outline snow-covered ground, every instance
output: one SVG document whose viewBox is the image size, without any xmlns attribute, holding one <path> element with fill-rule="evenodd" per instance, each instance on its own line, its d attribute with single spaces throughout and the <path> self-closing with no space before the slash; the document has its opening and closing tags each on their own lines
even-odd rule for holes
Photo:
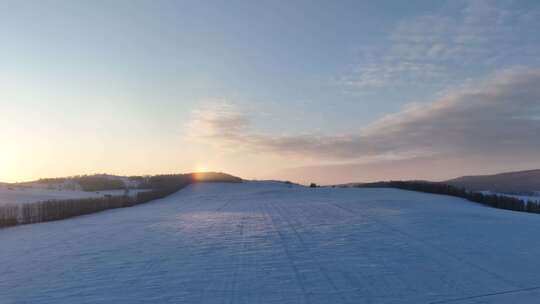
<svg viewBox="0 0 540 304">
<path fill-rule="evenodd" d="M 60 200 L 81 198 L 100 197 L 107 195 L 119 196 L 124 195 L 125 191 L 123 190 L 111 190 L 95 192 L 89 192 L 73 190 L 57 190 L 38 188 L 30 188 L 7 186 L 0 185 L 0 205 L 31 203 L 33 202 L 49 200 Z M 148 190 L 141 190 L 129 189 L 129 195 L 134 195 L 138 192 Z"/>
<path fill-rule="evenodd" d="M 117 209 L 62 221 L 20 226 L 0 230 L 0 303 L 263 303 L 497 303 L 537 303 L 540 296 L 540 215 L 493 209 L 455 198 L 390 189 L 324 188 L 313 189 L 274 183 L 245 183 L 241 184 L 195 184 L 163 200 L 129 208 Z"/>
</svg>

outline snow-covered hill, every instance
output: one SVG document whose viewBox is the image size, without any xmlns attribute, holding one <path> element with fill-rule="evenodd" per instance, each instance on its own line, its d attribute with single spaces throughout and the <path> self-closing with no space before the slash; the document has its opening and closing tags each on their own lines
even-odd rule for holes
<svg viewBox="0 0 540 304">
<path fill-rule="evenodd" d="M 457 198 L 390 189 L 318 188 L 313 189 L 279 183 L 262 183 L 249 182 L 240 184 L 195 184 L 167 198 L 152 203 L 54 222 L 0 229 L 0 303 L 341 303 L 535 303 L 540 295 L 540 243 L 537 236 L 540 229 L 540 215 L 486 208 Z"/>
</svg>

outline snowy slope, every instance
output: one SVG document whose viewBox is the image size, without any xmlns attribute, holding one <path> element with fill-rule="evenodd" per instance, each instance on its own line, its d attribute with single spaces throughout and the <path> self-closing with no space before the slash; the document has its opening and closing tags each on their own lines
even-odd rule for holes
<svg viewBox="0 0 540 304">
<path fill-rule="evenodd" d="M 29 203 L 48 200 L 62 200 L 83 198 L 102 197 L 106 195 L 120 196 L 125 194 L 125 190 L 109 190 L 105 191 L 91 192 L 72 190 L 60 190 L 37 188 L 26 188 L 7 186 L 0 186 L 0 206 L 4 205 Z M 148 190 L 129 189 L 129 195 L 134 195 L 138 192 Z"/>
<path fill-rule="evenodd" d="M 488 208 L 455 198 L 390 189 L 326 188 L 312 189 L 275 183 L 250 183 L 239 184 L 195 184 L 165 199 L 131 208 L 118 209 L 62 221 L 0 229 L 0 303 L 331 303 L 513 303 L 537 303 L 540 293 L 540 216 Z"/>
</svg>

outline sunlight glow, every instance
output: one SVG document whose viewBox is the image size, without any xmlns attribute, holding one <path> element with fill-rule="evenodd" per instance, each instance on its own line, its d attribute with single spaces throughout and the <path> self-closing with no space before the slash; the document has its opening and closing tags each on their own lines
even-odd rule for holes
<svg viewBox="0 0 540 304">
<path fill-rule="evenodd" d="M 194 168 L 193 172 L 196 173 L 208 172 L 209 171 L 207 167 L 203 165 L 198 165 Z"/>
</svg>

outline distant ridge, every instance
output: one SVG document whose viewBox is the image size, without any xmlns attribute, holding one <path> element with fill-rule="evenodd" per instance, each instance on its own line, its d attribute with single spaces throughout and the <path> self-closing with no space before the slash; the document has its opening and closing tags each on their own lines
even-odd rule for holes
<svg viewBox="0 0 540 304">
<path fill-rule="evenodd" d="M 444 183 L 474 191 L 491 191 L 505 193 L 530 193 L 540 191 L 540 169 L 531 170 L 510 172 L 488 175 L 468 176 L 464 176 L 444 181 Z"/>
<path fill-rule="evenodd" d="M 80 175 L 64 177 L 46 178 L 42 178 L 33 181 L 14 183 L 4 183 L 0 182 L 0 186 L 11 186 L 27 188 L 40 188 L 50 190 L 69 190 L 96 191 L 133 189 L 145 189 L 152 188 L 150 180 L 166 179 L 174 176 L 186 178 L 194 182 L 242 182 L 242 178 L 237 177 L 226 173 L 218 172 L 192 172 L 194 173 L 174 174 L 144 175 L 140 176 L 124 176 L 107 174 L 103 173 L 88 175 Z"/>
</svg>

